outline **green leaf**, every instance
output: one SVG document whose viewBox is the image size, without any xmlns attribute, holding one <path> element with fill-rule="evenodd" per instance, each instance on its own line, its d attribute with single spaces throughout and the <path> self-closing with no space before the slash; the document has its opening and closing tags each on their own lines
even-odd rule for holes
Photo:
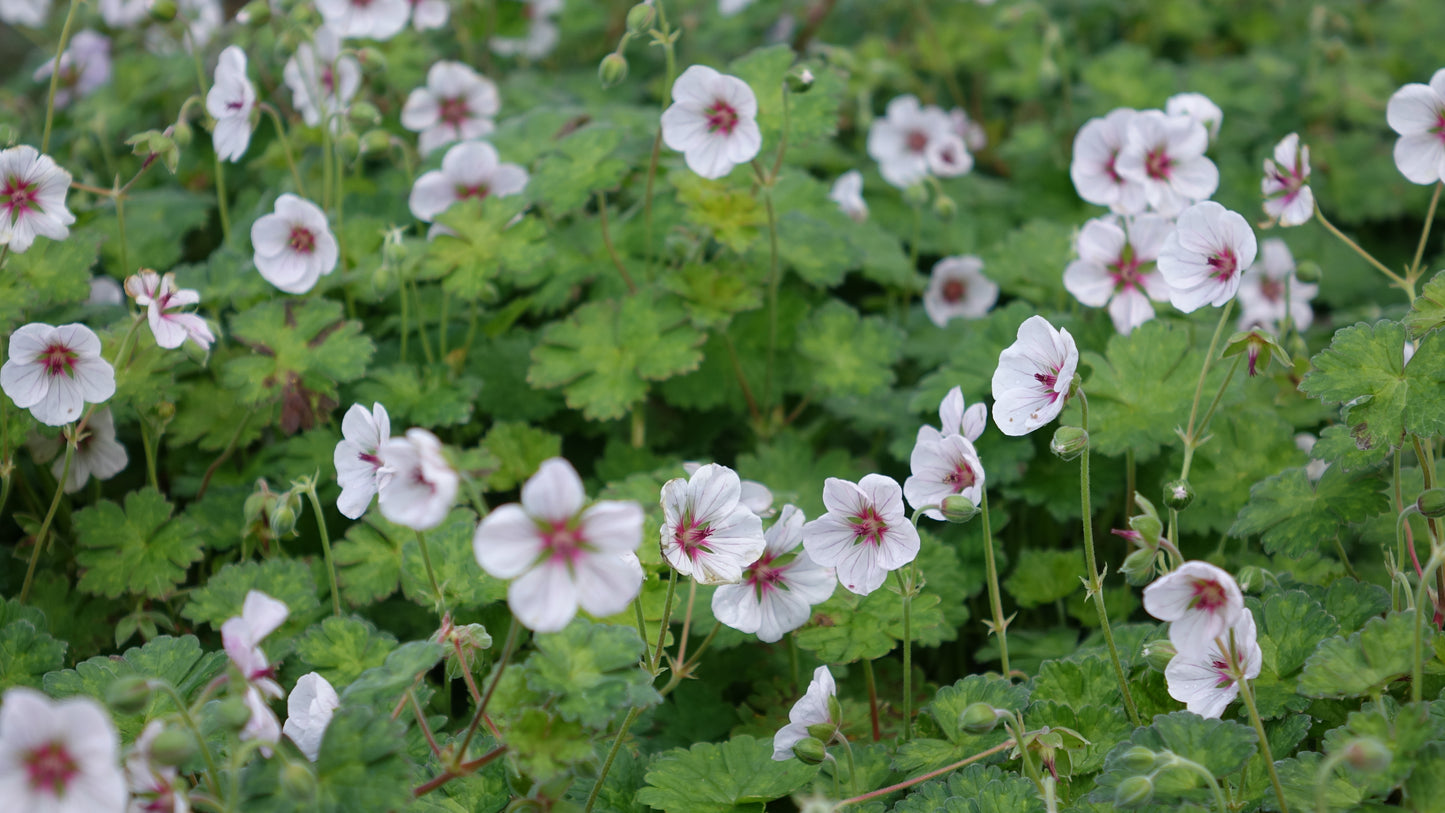
<svg viewBox="0 0 1445 813">
<path fill-rule="evenodd" d="M 96 229 L 108 234 L 101 247 L 107 268 L 118 269 L 127 274 L 139 267 L 169 269 L 179 261 L 186 246 L 184 238 L 188 232 L 205 225 L 214 206 L 214 198 L 209 194 L 202 195 L 174 184 L 159 188 L 128 192 L 125 207 L 125 247 L 129 268 L 121 264 L 119 222 L 113 214 L 99 218 L 93 224 Z"/>
<path fill-rule="evenodd" d="M 668 813 L 727 813 L 762 810 L 765 803 L 789 794 L 803 786 L 817 773 L 817 767 L 805 765 L 795 759 L 779 762 L 772 759 L 772 742 L 743 735 L 720 744 L 699 743 L 686 750 L 677 749 L 661 754 L 647 771 L 645 779 L 647 786 L 638 792 L 638 801 Z"/>
<path fill-rule="evenodd" d="M 1310 359 L 1313 369 L 1300 382 L 1301 391 L 1328 404 L 1342 404 L 1342 414 L 1359 443 L 1369 446 L 1399 446 L 1406 432 L 1424 437 L 1445 433 L 1445 356 L 1438 333 L 1423 339 L 1410 365 L 1404 365 L 1405 327 L 1399 322 L 1381 321 L 1373 325 L 1362 323 L 1337 331 L 1330 347 Z"/>
<path fill-rule="evenodd" d="M 124 508 L 106 500 L 76 513 L 73 521 L 81 549 L 76 558 L 84 569 L 77 585 L 82 591 L 114 598 L 126 594 L 155 598 L 167 597 L 185 579 L 189 566 L 203 557 L 204 540 L 200 538 L 195 523 L 186 516 L 172 517 L 172 507 L 158 490 L 148 487 L 125 496 Z"/>
<path fill-rule="evenodd" d="M 809 364 L 813 380 L 822 391 L 835 395 L 863 395 L 892 385 L 894 381 L 893 366 L 901 354 L 905 334 L 886 320 L 878 316 L 862 317 L 842 301 L 830 300 L 799 327 L 796 343 L 797 351 Z"/>
<path fill-rule="evenodd" d="M 1122 699 L 1116 675 L 1110 661 L 1101 655 L 1086 655 L 1048 661 L 1042 664 L 1034 681 L 1033 694 L 1039 698 L 1053 700 L 1077 709 L 1093 704 L 1114 704 Z"/>
<path fill-rule="evenodd" d="M 298 629 L 304 622 L 304 618 L 319 606 L 316 583 L 309 567 L 299 559 L 275 558 L 262 563 L 251 562 L 226 565 L 206 582 L 205 586 L 193 592 L 181 615 L 196 623 L 205 623 L 218 631 L 226 619 L 240 615 L 248 591 L 258 590 L 286 604 L 291 613 L 287 622 L 291 629 Z"/>
<path fill-rule="evenodd" d="M 689 264 L 667 274 L 662 281 L 665 287 L 684 301 L 693 324 L 703 330 L 725 326 L 735 314 L 761 307 L 763 290 L 760 272 L 766 269 L 750 263 L 732 263 L 719 258 L 703 264 Z"/>
<path fill-rule="evenodd" d="M 1379 701 L 1366 703 L 1362 709 L 1350 713 L 1344 725 L 1326 732 L 1324 739 L 1324 750 L 1331 754 L 1340 753 L 1358 738 L 1371 738 L 1388 748 L 1391 753 L 1389 764 L 1383 768 L 1369 771 L 1347 770 L 1358 784 L 1371 795 L 1383 796 L 1397 789 L 1411 773 L 1422 770 L 1438 772 L 1438 765 L 1417 762 L 1416 754 L 1443 732 L 1433 731 L 1427 708 L 1408 706 L 1403 708 L 1387 695 Z"/>
<path fill-rule="evenodd" d="M 362 404 L 381 402 L 385 405 L 392 420 L 398 425 L 408 423 L 431 427 L 459 425 L 470 421 L 475 411 L 476 400 L 483 387 L 483 380 L 469 375 L 455 375 L 449 366 L 438 364 L 414 363 L 369 370 L 366 379 L 357 385 L 355 399 Z"/>
<path fill-rule="evenodd" d="M 1154 789 L 1154 804 L 1168 807 L 1183 802 L 1208 803 L 1213 801 L 1212 794 L 1197 773 L 1180 765 L 1161 769 L 1131 767 L 1123 757 L 1134 747 L 1141 746 L 1157 753 L 1168 751 L 1202 766 L 1219 779 L 1241 770 L 1258 749 L 1258 736 L 1252 728 L 1233 721 L 1204 718 L 1190 712 L 1180 711 L 1155 716 L 1149 726 L 1138 729 L 1126 740 L 1118 744 L 1108 755 L 1103 772 L 1096 779 L 1096 788 L 1088 797 L 1095 802 L 1112 802 L 1118 785 L 1126 779 L 1135 776 L 1150 776 Z"/>
<path fill-rule="evenodd" d="M 242 402 L 253 405 L 278 399 L 282 401 L 281 427 L 289 433 L 310 428 L 323 419 L 338 397 L 337 384 L 362 378 L 375 350 L 372 341 L 363 334 L 361 322 L 345 320 L 342 302 L 321 298 L 299 299 L 269 300 L 235 316 L 231 323 L 231 338 L 249 347 L 253 352 L 228 359 L 221 369 L 221 381 Z"/>
<path fill-rule="evenodd" d="M 318 672 L 333 685 L 348 686 L 365 670 L 382 665 L 386 657 L 397 645 L 396 638 L 389 633 L 380 631 L 370 622 L 355 616 L 345 617 L 329 617 L 311 627 L 297 639 L 296 656 L 303 666 L 309 670 Z"/>
<path fill-rule="evenodd" d="M 1418 813 L 1427 813 L 1427 811 L 1438 811 L 1441 800 L 1445 798 L 1445 771 L 1435 770 L 1424 770 L 1417 767 L 1404 784 L 1404 796 L 1409 809 Z M 1445 764 L 1445 742 L 1434 742 L 1414 754 L 1417 765 L 1425 766 Z"/>
<path fill-rule="evenodd" d="M 391 719 L 387 711 L 352 705 L 341 705 L 327 725 L 315 766 L 316 795 L 311 798 L 300 796 L 283 784 L 281 775 L 286 759 L 253 760 L 244 772 L 242 790 L 246 810 L 261 813 L 383 813 L 411 808 L 413 786 L 418 782 L 415 768 L 405 755 L 406 727 L 401 721 Z"/>
<path fill-rule="evenodd" d="M 1007 593 L 1019 606 L 1027 608 L 1048 604 L 1071 595 L 1079 590 L 1081 577 L 1085 574 L 1084 560 L 1080 551 L 1070 551 L 1026 549 L 1019 554 L 1018 562 L 1005 582 Z"/>
<path fill-rule="evenodd" d="M 344 538 L 335 544 L 334 555 L 342 597 L 353 608 L 382 601 L 396 591 L 400 585 L 402 545 L 413 536 L 409 530 L 375 518 L 368 518 L 349 527 Z"/>
<path fill-rule="evenodd" d="M 1003 742 L 1008 736 L 1001 726 L 981 734 L 972 734 L 964 730 L 961 724 L 961 716 L 972 703 L 981 702 L 1006 711 L 1022 711 L 1029 702 L 1029 686 L 1012 684 L 1003 678 L 994 676 L 972 675 L 951 685 L 940 688 L 932 701 L 922 709 L 934 723 L 942 738 L 919 738 L 903 743 L 894 759 L 895 768 L 910 774 L 926 772 Z"/>
<path fill-rule="evenodd" d="M 1187 422 L 1189 402 L 1183 393 L 1191 389 L 1198 377 L 1199 365 L 1190 347 L 1188 330 L 1160 320 L 1153 320 L 1140 326 L 1127 335 L 1114 335 L 1108 341 L 1105 355 L 1085 351 L 1080 359 L 1093 370 L 1086 384 L 1091 414 L 1090 448 L 1102 455 L 1116 456 L 1132 450 L 1139 460 L 1157 455 L 1161 447 L 1176 442 L 1175 428 Z"/>
<path fill-rule="evenodd" d="M 834 67 L 813 61 L 805 62 L 814 75 L 814 82 L 806 93 L 789 93 L 786 119 L 783 108 L 784 79 L 793 65 L 795 54 L 789 45 L 782 43 L 758 48 L 730 63 L 725 72 L 741 79 L 751 87 L 757 97 L 759 126 L 762 133 L 765 150 L 772 151 L 778 144 L 786 121 L 789 144 L 794 146 L 833 136 L 837 129 L 838 110 L 845 90 L 845 83 Z"/>
<path fill-rule="evenodd" d="M 999 285 L 1002 291 L 1043 307 L 1066 301 L 1061 272 L 1073 257 L 1075 225 L 1067 220 L 1038 218 L 1027 222 L 990 245 L 979 254 L 984 264 L 983 274 Z"/>
<path fill-rule="evenodd" d="M 1427 283 L 1422 288 L 1403 321 L 1411 337 L 1418 338 L 1445 325 L 1445 270 L 1438 273 Z"/>
<path fill-rule="evenodd" d="M 1412 671 L 1416 610 L 1410 609 L 1370 620 L 1358 631 L 1348 637 L 1338 636 L 1323 641 L 1305 663 L 1299 686 L 1300 694 L 1312 697 L 1344 697 L 1371 694 Z M 1424 648 L 1430 648 L 1434 630 L 1427 623 L 1424 627 Z"/>
<path fill-rule="evenodd" d="M 477 525 L 476 515 L 467 508 L 455 508 L 441 525 L 425 533 L 434 573 L 447 607 L 452 611 L 475 608 L 506 597 L 506 583 L 483 572 L 477 563 L 472 549 L 472 537 Z M 436 599 L 417 540 L 414 533 L 401 547 L 402 555 L 400 577 L 403 594 L 411 601 L 425 607 L 432 607 Z"/>
<path fill-rule="evenodd" d="M 1342 526 L 1363 521 L 1388 509 L 1387 497 L 1378 491 L 1378 480 L 1330 466 L 1317 483 L 1311 483 L 1303 467 L 1288 469 L 1254 485 L 1250 491 L 1250 501 L 1240 512 L 1229 532 L 1233 537 L 1244 537 L 1261 534 L 1265 552 L 1282 554 L 1295 559 L 1325 550 L 1329 540 L 1335 538 Z"/>
<path fill-rule="evenodd" d="M 1261 614 L 1262 634 L 1259 641 L 1265 664 L 1279 676 L 1289 676 L 1301 667 L 1320 642 L 1339 633 L 1339 625 L 1321 604 L 1299 589 L 1273 593 L 1265 603 Z"/>
<path fill-rule="evenodd" d="M 0 604 L 0 691 L 15 686 L 40 687 L 42 675 L 62 667 L 68 644 L 53 637 L 48 632 L 43 611 L 22 605 L 14 598 Z"/>
<path fill-rule="evenodd" d="M 1109 752 L 1132 733 L 1133 727 L 1126 715 L 1119 714 L 1119 705 L 1081 705 L 1076 708 L 1055 701 L 1035 699 L 1029 706 L 1025 716 L 1031 727 L 1064 727 L 1075 731 L 1088 741 L 1088 745 L 1081 749 L 1059 752 L 1061 774 L 1067 768 L 1067 773 L 1076 776 L 1097 772 L 1102 768 Z"/>
<path fill-rule="evenodd" d="M 707 180 L 689 171 L 677 170 L 668 174 L 668 180 L 676 190 L 676 200 L 682 207 L 687 223 L 697 226 L 713 239 L 735 254 L 743 254 L 756 244 L 767 225 L 766 212 L 758 196 L 744 189 L 731 187 L 726 180 Z"/>
<path fill-rule="evenodd" d="M 795 634 L 798 647 L 812 652 L 822 661 L 829 663 L 849 663 L 862 659 L 872 660 L 887 654 L 903 639 L 901 597 L 889 589 L 877 590 L 867 596 L 860 596 L 839 588 L 831 598 L 813 608 L 813 614 L 808 624 Z M 940 597 L 926 586 L 921 593 L 912 599 L 911 622 L 915 645 L 931 646 L 952 638 L 957 631 L 946 625 Z"/>
<path fill-rule="evenodd" d="M 652 686 L 652 679 L 639 667 L 639 658 L 647 649 L 634 627 L 599 624 L 578 618 L 560 632 L 535 636 L 537 652 L 527 660 L 527 683 L 535 691 L 559 699 L 553 706 L 565 720 L 579 722 L 588 728 L 603 729 L 626 708 L 647 708 L 660 702 L 662 698 Z"/>
<path fill-rule="evenodd" d="M 553 253 L 543 225 L 537 217 L 522 214 L 528 204 L 524 195 L 470 199 L 452 206 L 436 220 L 453 233 L 439 235 L 430 245 L 423 266 L 423 278 L 441 278 L 444 292 L 463 301 L 495 299 L 497 293 L 496 283 L 501 279 L 508 279 L 515 283 L 529 282 L 529 278 Z"/>
<path fill-rule="evenodd" d="M 507 491 L 517 487 L 536 472 L 542 461 L 561 455 L 561 438 L 557 435 L 524 423 L 501 421 L 493 424 L 482 441 L 482 446 L 499 461 L 499 467 L 487 475 L 486 483 L 489 490 L 498 492 Z"/>
<path fill-rule="evenodd" d="M 1389 592 L 1379 585 L 1359 582 L 1349 577 L 1332 582 L 1325 594 L 1324 601 L 1325 608 L 1340 623 L 1340 631 L 1348 633 L 1359 629 L 1370 619 L 1381 615 L 1391 609 L 1392 603 Z"/>
<path fill-rule="evenodd" d="M 59 242 L 40 238 L 24 253 L 9 253 L 3 272 L 0 276 L 0 332 L 7 336 L 30 315 L 56 304 L 85 301 L 89 292 L 90 269 L 95 265 L 99 248 L 94 233 L 72 232 L 68 239 Z"/>
<path fill-rule="evenodd" d="M 1322 460 L 1350 471 L 1378 466 L 1388 458 L 1391 450 L 1386 446 L 1368 445 L 1361 447 L 1347 425 L 1331 425 L 1322 431 L 1318 440 L 1311 450 L 1310 455 L 1313 459 Z"/>
<path fill-rule="evenodd" d="M 548 780 L 587 760 L 595 758 L 590 732 L 579 723 L 567 721 L 538 708 L 523 708 L 516 717 L 503 726 L 503 733 L 508 747 L 514 753 L 521 773 L 541 781 Z"/>
<path fill-rule="evenodd" d="M 1043 813 L 1045 807 L 1036 787 L 1026 778 L 1017 773 L 1007 772 L 993 765 L 973 764 L 942 778 L 923 783 L 912 790 L 909 795 L 892 808 L 893 813 Z"/>
<path fill-rule="evenodd" d="M 368 669 L 362 673 L 340 693 L 342 706 L 384 704 L 389 708 L 413 683 L 416 677 L 434 667 L 445 656 L 445 649 L 442 645 L 426 641 L 412 641 L 403 644 L 388 654 L 382 665 Z"/>
<path fill-rule="evenodd" d="M 631 168 L 627 162 L 610 156 L 624 140 L 625 132 L 622 128 L 604 124 L 592 124 L 576 130 L 557 143 L 557 150 L 539 160 L 527 183 L 527 194 L 545 206 L 554 218 L 571 213 L 585 206 L 594 192 L 614 188 Z"/>
<path fill-rule="evenodd" d="M 1322 795 L 1319 790 L 1322 755 L 1314 752 L 1302 752 L 1291 758 L 1280 760 L 1276 763 L 1276 770 L 1287 801 L 1291 810 L 1319 810 L 1318 803 L 1322 796 L 1325 810 L 1358 811 L 1368 796 L 1362 787 L 1346 774 L 1342 767 L 1337 766 L 1328 774 Z"/>
</svg>

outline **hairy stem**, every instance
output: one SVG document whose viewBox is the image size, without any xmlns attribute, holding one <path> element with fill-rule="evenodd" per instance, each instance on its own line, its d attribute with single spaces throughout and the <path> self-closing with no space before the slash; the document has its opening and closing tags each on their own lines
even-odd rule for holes
<svg viewBox="0 0 1445 813">
<path fill-rule="evenodd" d="M 860 803 L 892 793 L 921 783 L 1011 748 L 1016 744 L 1014 739 L 1009 739 L 1004 742 L 947 766 L 905 781 L 861 795 L 842 800 L 835 804 L 835 809 L 847 805 Z"/>
<path fill-rule="evenodd" d="M 982 488 L 980 508 L 984 541 L 990 600 L 993 617 L 994 634 L 998 637 L 1001 660 L 1001 671 L 1006 678 L 1011 672 L 1006 635 L 1007 623 L 1004 618 L 1001 603 L 1001 596 L 998 579 L 988 505 L 987 488 Z"/>
<path fill-rule="evenodd" d="M 55 97 L 57 92 L 61 71 L 60 62 L 68 43 L 77 9 L 81 4 L 81 0 L 71 0 L 62 29 L 55 56 L 52 65 L 51 79 L 48 91 L 47 107 L 40 152 L 48 155 L 55 105 Z"/>
<path fill-rule="evenodd" d="M 314 512 L 319 533 L 322 543 L 325 562 L 327 568 L 330 585 L 334 615 L 339 618 L 342 613 L 336 567 L 333 558 L 329 535 L 320 501 L 316 491 L 314 480 L 308 480 L 305 492 L 308 497 Z M 430 576 L 430 567 L 428 562 L 428 571 Z"/>
<path fill-rule="evenodd" d="M 62 472 L 57 482 L 54 496 L 35 539 L 35 545 L 27 569 L 19 599 L 21 605 L 26 602 L 31 588 L 38 561 L 46 543 L 48 533 L 62 497 L 72 462 L 75 449 L 75 439 L 67 439 Z"/>
</svg>

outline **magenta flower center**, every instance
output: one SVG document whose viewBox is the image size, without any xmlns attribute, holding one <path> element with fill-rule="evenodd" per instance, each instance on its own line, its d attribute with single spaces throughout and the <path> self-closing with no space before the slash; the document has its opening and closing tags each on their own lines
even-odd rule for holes
<svg viewBox="0 0 1445 813">
<path fill-rule="evenodd" d="M 682 519 L 674 531 L 674 540 L 684 554 L 691 560 L 695 561 L 700 554 L 708 554 L 713 553 L 706 543 L 713 531 L 709 524 L 698 522 L 689 512 Z"/>
<path fill-rule="evenodd" d="M 69 782 L 79 771 L 78 765 L 61 743 L 53 742 L 44 745 L 28 754 L 23 758 L 32 790 L 47 791 L 56 796 L 60 796 L 64 793 Z"/>
<path fill-rule="evenodd" d="M 1282 299 L 1284 288 L 1282 281 L 1266 277 L 1260 284 L 1260 290 L 1262 295 L 1268 300 L 1272 302 L 1278 302 Z"/>
<path fill-rule="evenodd" d="M 315 235 L 308 229 L 302 226 L 292 226 L 288 242 L 290 249 L 298 253 L 309 254 L 315 250 Z"/>
<path fill-rule="evenodd" d="M 967 292 L 966 284 L 962 280 L 956 279 L 950 279 L 943 284 L 941 294 L 943 299 L 950 304 L 957 303 L 963 300 Z"/>
<path fill-rule="evenodd" d="M 943 481 L 946 485 L 950 486 L 955 494 L 960 493 L 964 490 L 973 486 L 976 482 L 976 473 L 966 461 L 960 459 L 955 464 L 954 470 L 945 476 Z"/>
<path fill-rule="evenodd" d="M 1445 110 L 1437 111 L 1437 123 L 1431 130 L 1441 142 L 1445 142 Z"/>
<path fill-rule="evenodd" d="M 1231 278 L 1238 269 L 1238 260 L 1232 248 L 1225 248 L 1220 253 L 1211 255 L 1207 261 L 1217 279 L 1225 281 Z"/>
<path fill-rule="evenodd" d="M 576 562 L 584 550 L 585 540 L 579 528 L 574 527 L 566 522 L 552 522 L 547 529 L 543 531 L 544 546 L 550 559 L 563 561 L 570 565 Z"/>
<path fill-rule="evenodd" d="M 883 539 L 889 528 L 887 521 L 883 518 L 874 506 L 869 505 L 865 507 L 859 515 L 849 518 L 855 538 L 855 543 L 871 544 L 876 547 L 881 546 Z"/>
<path fill-rule="evenodd" d="M 12 219 L 17 220 L 31 210 L 40 210 L 36 205 L 39 189 L 37 184 L 14 176 L 7 176 L 0 188 L 0 210 L 4 210 Z"/>
<path fill-rule="evenodd" d="M 1216 658 L 1211 661 L 1211 667 L 1216 673 L 1218 677 L 1216 688 L 1224 688 L 1234 684 L 1234 678 L 1231 673 L 1231 667 L 1227 660 L 1220 658 Z"/>
<path fill-rule="evenodd" d="M 78 359 L 78 354 L 70 348 L 57 342 L 53 342 L 46 347 L 39 356 L 38 360 L 43 366 L 47 374 L 51 377 L 63 376 L 72 377 L 74 373 L 74 366 Z"/>
<path fill-rule="evenodd" d="M 320 79 L 322 86 L 327 93 L 335 93 L 335 78 L 333 69 L 329 66 L 322 67 Z"/>
<path fill-rule="evenodd" d="M 461 185 L 457 186 L 455 191 L 456 195 L 459 200 L 472 199 L 482 200 L 488 197 L 490 193 L 488 185 L 484 184 L 477 184 L 470 186 L 465 186 Z"/>
<path fill-rule="evenodd" d="M 1206 579 L 1194 579 L 1192 583 L 1193 597 L 1190 604 L 1191 608 L 1213 613 L 1226 605 L 1228 600 L 1224 586 L 1218 581 Z"/>
<path fill-rule="evenodd" d="M 1123 177 L 1116 171 L 1116 164 L 1118 151 L 1111 153 L 1104 167 L 1106 173 L 1114 184 L 1124 184 Z"/>
<path fill-rule="evenodd" d="M 779 589 L 786 589 L 782 583 L 787 567 L 772 565 L 779 556 L 770 552 L 765 552 L 761 558 L 747 569 L 744 574 L 744 581 L 753 587 L 756 595 L 760 599 L 772 591 Z"/>
<path fill-rule="evenodd" d="M 1108 266 L 1110 275 L 1115 284 L 1116 290 L 1126 290 L 1137 287 L 1140 277 L 1139 268 L 1141 264 L 1131 245 L 1126 244 L 1117 259 Z"/>
<path fill-rule="evenodd" d="M 1168 180 L 1173 163 L 1171 156 L 1161 147 L 1150 150 L 1145 156 L 1145 167 L 1147 175 L 1153 180 Z"/>
<path fill-rule="evenodd" d="M 357 455 L 358 459 L 374 468 L 379 469 L 383 464 L 379 456 L 373 452 L 363 451 Z"/>
<path fill-rule="evenodd" d="M 909 151 L 915 153 L 923 153 L 929 142 L 929 137 L 926 132 L 919 130 L 910 130 L 906 137 L 906 146 Z"/>
<path fill-rule="evenodd" d="M 722 99 L 717 99 L 711 106 L 707 107 L 704 111 L 710 133 L 720 132 L 726 136 L 730 136 L 738 124 L 740 116 L 732 106 Z"/>
<path fill-rule="evenodd" d="M 469 111 L 467 100 L 463 97 L 455 97 L 441 100 L 439 118 L 448 125 L 459 127 L 469 119 Z"/>
</svg>

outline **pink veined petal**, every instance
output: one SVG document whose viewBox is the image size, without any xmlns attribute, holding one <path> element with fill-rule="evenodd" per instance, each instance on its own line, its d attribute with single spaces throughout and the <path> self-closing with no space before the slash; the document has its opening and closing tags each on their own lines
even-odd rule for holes
<svg viewBox="0 0 1445 813">
<path fill-rule="evenodd" d="M 773 643 L 781 639 L 784 634 L 800 627 L 807 622 L 811 614 L 811 606 L 806 599 L 791 590 L 786 591 L 776 590 L 768 594 L 759 605 L 760 615 L 759 624 L 756 632 L 761 642 Z M 832 583 L 831 575 L 828 582 Z"/>
<path fill-rule="evenodd" d="M 578 608 L 578 590 L 563 562 L 546 562 L 525 573 L 512 582 L 508 590 L 508 604 L 520 622 L 533 632 L 544 633 L 561 631 L 575 616 Z"/>
<path fill-rule="evenodd" d="M 157 345 L 163 348 L 172 349 L 179 347 L 187 338 L 187 330 L 173 318 L 164 316 L 158 309 L 153 306 L 149 309 L 148 320 Z"/>
<path fill-rule="evenodd" d="M 34 362 L 20 362 L 13 359 L 0 367 L 0 389 L 14 401 L 18 408 L 28 409 L 43 401 L 48 393 L 51 379 L 42 364 Z"/>
<path fill-rule="evenodd" d="M 508 504 L 496 508 L 483 519 L 474 533 L 473 542 L 474 555 L 482 569 L 494 577 L 505 579 L 514 578 L 531 568 L 544 553 L 544 541 L 533 519 L 518 504 Z"/>
<path fill-rule="evenodd" d="M 857 484 L 838 478 L 830 478 L 825 479 L 823 495 L 823 502 L 829 513 L 845 516 L 855 516 L 859 514 L 867 503 L 867 497 Z"/>
<path fill-rule="evenodd" d="M 709 464 L 701 467 L 690 479 L 687 488 L 696 520 L 703 522 L 718 522 L 732 514 L 736 507 L 741 493 L 740 479 L 734 470 L 717 464 Z"/>
<path fill-rule="evenodd" d="M 824 566 L 835 567 L 857 546 L 857 536 L 851 526 L 837 514 L 829 513 L 806 524 L 803 529 L 804 539 L 803 544 L 805 549 L 814 561 Z"/>
<path fill-rule="evenodd" d="M 877 552 L 871 545 L 859 544 L 853 546 L 852 550 L 846 552 L 837 563 L 835 569 L 840 583 L 851 592 L 860 595 L 868 595 L 881 586 L 886 579 L 888 571 L 876 562 Z"/>
<path fill-rule="evenodd" d="M 80 418 L 84 404 L 81 385 L 74 380 L 62 375 L 51 378 L 47 389 L 41 400 L 32 406 L 32 413 L 36 419 L 47 425 L 60 426 Z"/>
<path fill-rule="evenodd" d="M 242 616 L 249 627 L 251 644 L 256 644 L 280 627 L 290 613 L 286 604 L 258 590 L 250 590 L 243 600 Z"/>
</svg>

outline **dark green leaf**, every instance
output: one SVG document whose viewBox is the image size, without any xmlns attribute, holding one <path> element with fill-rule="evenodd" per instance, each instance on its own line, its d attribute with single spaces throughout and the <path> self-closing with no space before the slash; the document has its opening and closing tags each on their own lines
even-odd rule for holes
<svg viewBox="0 0 1445 813">
<path fill-rule="evenodd" d="M 160 492 L 148 487 L 126 495 L 124 510 L 114 502 L 102 501 L 75 514 L 74 525 L 82 550 L 76 557 L 84 569 L 78 585 L 82 591 L 114 598 L 126 593 L 155 599 L 167 596 L 185 579 L 189 566 L 202 558 L 204 540 L 199 537 L 195 523 L 185 516 L 171 518 L 172 507 Z"/>
<path fill-rule="evenodd" d="M 304 667 L 318 672 L 333 685 L 348 686 L 365 670 L 382 665 L 386 657 L 397 645 L 396 637 L 379 630 L 371 623 L 355 616 L 345 617 L 329 617 L 311 627 L 297 639 L 296 656 Z"/>
<path fill-rule="evenodd" d="M 720 744 L 699 743 L 687 750 L 677 749 L 661 754 L 646 773 L 647 786 L 638 792 L 638 800 L 666 813 L 731 813 L 746 810 L 761 810 L 760 804 L 793 793 L 817 773 L 817 767 L 805 765 L 795 759 L 779 762 L 772 759 L 772 742 L 744 735 Z"/>
<path fill-rule="evenodd" d="M 1323 641 L 1305 663 L 1300 682 L 1300 693 L 1312 697 L 1340 697 L 1370 694 L 1412 671 L 1415 634 L 1415 610 L 1411 609 L 1370 620 L 1361 630 L 1347 637 L 1337 636 Z M 1424 624 L 1424 648 L 1430 647 L 1434 631 L 1432 625 Z"/>
<path fill-rule="evenodd" d="M 1289 469 L 1252 486 L 1249 501 L 1230 530 L 1231 536 L 1242 537 L 1259 534 L 1268 553 L 1280 553 L 1296 559 L 1328 549 L 1328 543 L 1345 524 L 1363 521 L 1387 509 L 1388 503 L 1376 479 L 1346 472 L 1343 468 L 1330 466 L 1317 483 L 1311 483 L 1303 467 Z"/>
</svg>

